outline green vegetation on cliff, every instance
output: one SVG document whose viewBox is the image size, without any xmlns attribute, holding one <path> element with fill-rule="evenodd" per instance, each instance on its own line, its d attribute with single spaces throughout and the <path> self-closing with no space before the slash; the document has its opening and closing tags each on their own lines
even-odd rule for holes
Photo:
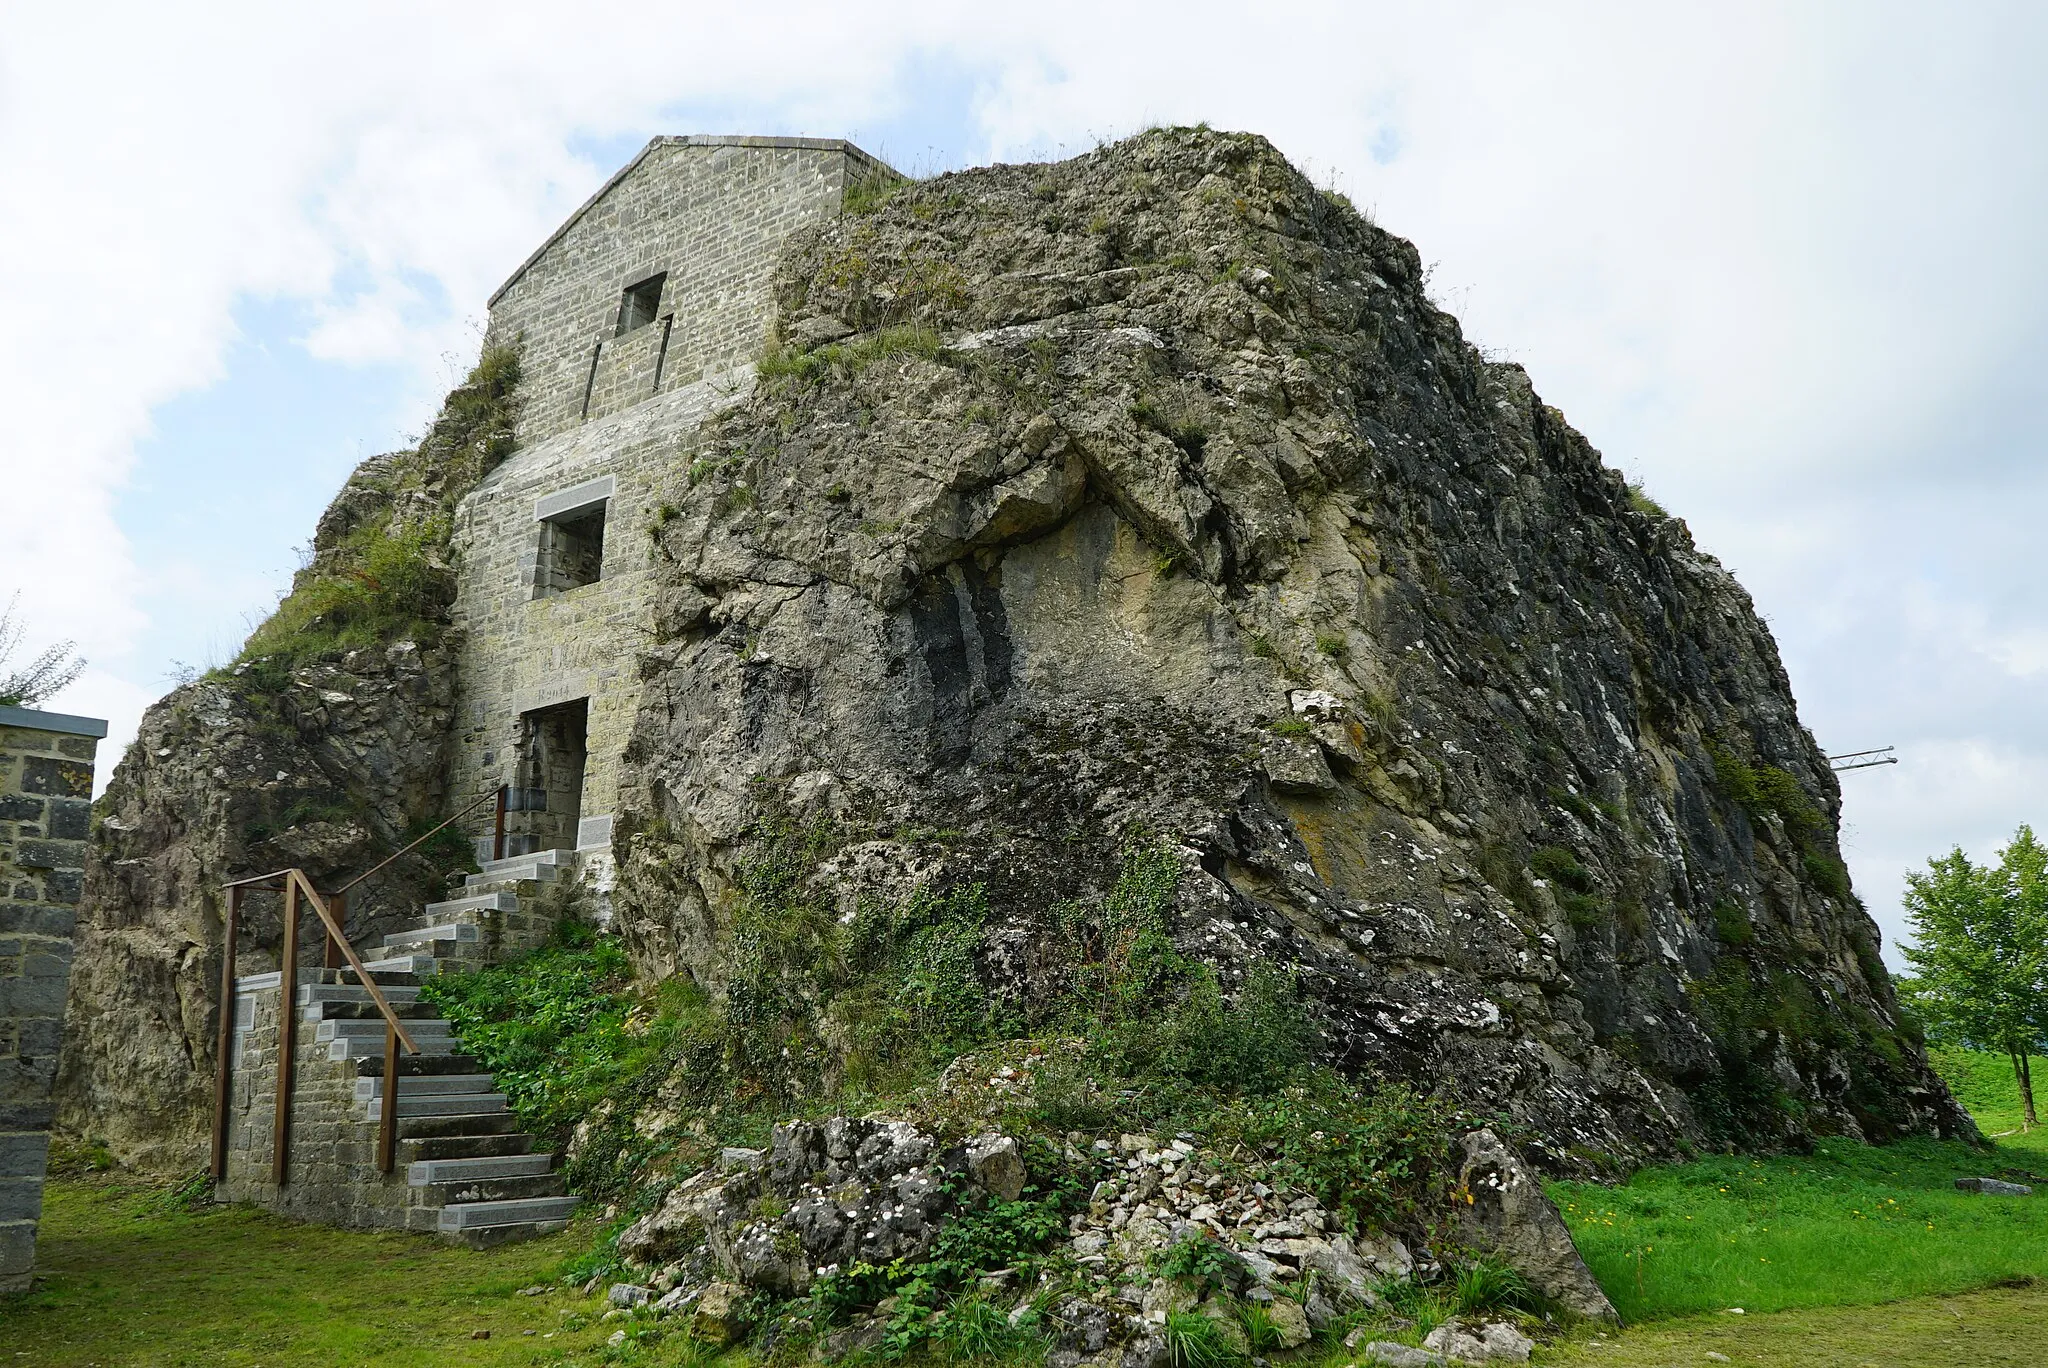
<svg viewBox="0 0 2048 1368">
<path fill-rule="evenodd" d="M 993 1125 L 1047 1146 L 1035 1174 L 1058 1227 L 1077 1181 L 1057 1148 L 1076 1135 L 1181 1134 L 1260 1162 L 1267 1180 L 1307 1191 L 1350 1228 L 1420 1228 L 1443 1217 L 1449 1197 L 1451 1136 L 1463 1118 L 1451 1104 L 1404 1086 L 1355 1081 L 1318 1062 L 1320 1032 L 1291 977 L 1260 966 L 1227 992 L 1217 970 L 1182 953 L 1168 927 L 1181 869 L 1172 847 L 1142 842 L 1125 848 L 1118 880 L 1098 898 L 1048 908 L 1040 992 L 1026 1000 L 990 972 L 981 943 L 986 906 L 982 888 L 918 889 L 893 903 L 868 898 L 843 917 L 813 877 L 846 838 L 829 827 L 773 822 L 756 831 L 736 852 L 727 922 L 730 977 L 713 993 L 677 977 L 651 991 L 630 986 L 617 942 L 571 926 L 560 943 L 507 966 L 434 982 L 426 990 L 504 1087 L 526 1126 L 572 1144 L 568 1174 L 577 1190 L 643 1211 L 673 1180 L 710 1162 L 721 1145 L 764 1143 L 770 1126 L 792 1116 L 902 1114 L 953 1138 Z M 947 1088 L 941 1072 L 974 1076 L 1015 1067 L 1031 1085 L 991 1113 Z M 955 1281 L 918 1265 L 886 1275 L 894 1296 L 923 1279 L 947 1293 Z"/>
<path fill-rule="evenodd" d="M 519 353 L 509 348 L 487 348 L 462 384 L 448 394 L 442 409 L 416 446 L 363 464 L 321 521 L 310 564 L 295 576 L 292 589 L 246 642 L 238 659 L 249 663 L 275 659 L 289 665 L 328 653 L 432 634 L 443 621 L 455 592 L 448 544 L 455 504 L 511 451 L 520 375 Z"/>
</svg>

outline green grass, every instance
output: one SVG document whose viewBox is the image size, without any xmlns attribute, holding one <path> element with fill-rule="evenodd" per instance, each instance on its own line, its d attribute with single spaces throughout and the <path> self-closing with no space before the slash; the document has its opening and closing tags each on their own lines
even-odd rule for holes
<svg viewBox="0 0 2048 1368">
<path fill-rule="evenodd" d="M 247 1207 L 187 1210 L 167 1201 L 161 1189 L 111 1181 L 70 1179 L 49 1184 L 38 1246 L 38 1287 L 25 1297 L 0 1301 L 0 1363 L 77 1368 L 87 1365 L 261 1365 L 265 1368 L 372 1364 L 379 1368 L 436 1368 L 440 1365 L 594 1363 L 613 1326 L 596 1321 L 603 1307 L 559 1285 L 546 1296 L 516 1297 L 517 1289 L 547 1280 L 590 1239 L 583 1229 L 497 1251 L 472 1252 L 417 1235 L 361 1233 L 293 1223 Z"/>
<path fill-rule="evenodd" d="M 2013 1279 L 2048 1278 L 2048 1200 L 1986 1198 L 1954 1190 L 1956 1177 L 2001 1174 L 2024 1181 L 2048 1173 L 2048 1130 L 2003 1136 L 1988 1153 L 1965 1144 L 1916 1140 L 1878 1148 L 1841 1140 L 1822 1141 L 1811 1156 L 1723 1157 L 1641 1170 L 1624 1186 L 1558 1183 L 1550 1188 L 1592 1270 L 1628 1322 L 1744 1307 L 1748 1311 L 1875 1303 L 1908 1297 L 1961 1292 Z M 1946 1070 L 1987 1133 L 2018 1129 L 2018 1113 L 2003 1060 L 1949 1056 Z"/>
</svg>

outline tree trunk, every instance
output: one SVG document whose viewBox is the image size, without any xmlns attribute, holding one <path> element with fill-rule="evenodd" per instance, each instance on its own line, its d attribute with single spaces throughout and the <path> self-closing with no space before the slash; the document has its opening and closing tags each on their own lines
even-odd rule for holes
<svg viewBox="0 0 2048 1368">
<path fill-rule="evenodd" d="M 2030 1131 L 2037 1123 L 2035 1105 L 2031 1085 L 2030 1053 L 2024 1048 L 2008 1052 L 2014 1068 L 2016 1081 L 2023 1106 L 2023 1130 Z"/>
</svg>

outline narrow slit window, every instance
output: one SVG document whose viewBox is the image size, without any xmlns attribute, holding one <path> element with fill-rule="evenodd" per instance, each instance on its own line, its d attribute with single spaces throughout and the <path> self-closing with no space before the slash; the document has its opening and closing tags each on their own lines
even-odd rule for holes
<svg viewBox="0 0 2048 1368">
<path fill-rule="evenodd" d="M 598 581 L 602 576 L 606 504 L 601 503 L 541 521 L 541 574 L 539 578 L 540 596 L 560 593 Z"/>
<path fill-rule="evenodd" d="M 656 320 L 666 273 L 661 273 L 629 286 L 624 290 L 615 335 L 622 335 L 652 323 Z"/>
</svg>

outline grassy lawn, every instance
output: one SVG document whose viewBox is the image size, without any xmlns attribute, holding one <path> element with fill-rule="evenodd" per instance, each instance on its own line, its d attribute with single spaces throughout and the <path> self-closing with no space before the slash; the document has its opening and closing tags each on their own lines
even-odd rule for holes
<svg viewBox="0 0 2048 1368">
<path fill-rule="evenodd" d="M 590 1232 L 573 1229 L 553 1238 L 479 1254 L 418 1236 L 353 1232 L 291 1223 L 247 1207 L 187 1211 L 167 1202 L 161 1190 L 104 1181 L 53 1180 L 38 1244 L 38 1288 L 25 1297 L 0 1302 L 0 1365 L 117 1365 L 410 1366 L 559 1363 L 577 1358 L 593 1363 L 611 1326 L 595 1321 L 602 1306 L 565 1290 L 530 1298 L 514 1295 L 518 1289 L 553 1277 L 566 1256 L 586 1248 Z"/>
<path fill-rule="evenodd" d="M 1955 1176 L 2048 1176 L 2048 1128 L 2023 1136 L 2009 1071 L 2001 1059 L 1956 1056 L 1942 1060 L 1943 1071 L 1997 1145 L 1992 1153 L 1923 1141 L 1878 1149 L 1831 1141 L 1809 1156 L 1713 1159 L 1644 1171 L 1620 1188 L 1560 1183 L 1552 1188 L 1589 1262 L 1631 1327 L 1605 1336 L 1587 1327 L 1537 1355 L 1543 1365 L 1645 1368 L 1714 1361 L 1821 1368 L 1963 1363 L 1996 1366 L 2048 1363 L 2048 1197 L 1993 1200 L 1954 1191 Z M 624 1364 L 705 1366 L 680 1340 L 610 1351 L 601 1306 L 552 1281 L 593 1236 L 581 1227 L 550 1239 L 477 1254 L 419 1236 L 366 1234 L 290 1223 L 249 1208 L 185 1208 L 155 1188 L 98 1177 L 52 1181 L 39 1248 L 41 1282 L 30 1296 L 0 1303 L 0 1365 L 155 1365 L 349 1365 Z M 1302 1363 L 1347 1361 L 1322 1348 L 1303 1352 Z M 543 1282 L 547 1294 L 521 1298 L 518 1289 Z"/>
<path fill-rule="evenodd" d="M 2048 1129 L 2020 1136 L 2018 1100 L 2005 1061 L 1983 1056 L 1946 1057 L 1943 1068 L 1988 1135 L 2006 1131 L 1989 1154 L 1965 1145 L 1918 1141 L 1879 1148 L 1838 1141 L 1821 1144 L 1812 1155 L 1759 1159 L 1723 1157 L 1641 1171 L 1622 1187 L 1561 1183 L 1551 1189 L 1589 1264 L 1628 1323 L 1741 1307 L 1748 1312 L 1881 1302 L 2048 1276 L 2048 1200 L 1981 1197 L 1954 1190 L 1954 1178 L 1977 1175 L 2032 1181 L 2048 1173 Z"/>
</svg>

